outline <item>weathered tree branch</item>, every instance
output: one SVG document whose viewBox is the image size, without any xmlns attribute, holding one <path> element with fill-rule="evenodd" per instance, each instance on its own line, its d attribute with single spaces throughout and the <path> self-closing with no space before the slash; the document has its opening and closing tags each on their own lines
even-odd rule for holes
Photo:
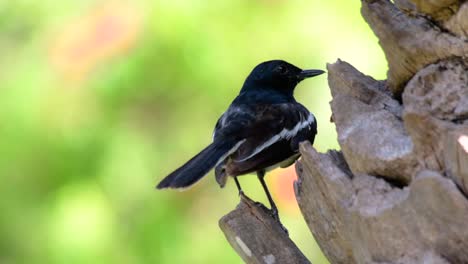
<svg viewBox="0 0 468 264">
<path fill-rule="evenodd" d="M 443 21 L 448 19 L 456 13 L 462 1 L 456 0 L 433 0 L 429 1 L 425 0 L 396 0 L 395 2 L 398 8 L 413 15 L 422 14 L 432 17 L 435 21 Z"/>
<path fill-rule="evenodd" d="M 220 219 L 219 224 L 229 242 L 246 263 L 257 263 L 268 264 L 281 263 L 290 264 L 310 263 L 297 247 L 290 239 L 288 235 L 271 215 L 268 209 L 262 205 L 253 201 L 244 195 L 241 195 L 241 200 L 236 209 Z"/>
<path fill-rule="evenodd" d="M 370 175 L 362 174 L 352 175 L 346 167 L 343 157 L 337 152 L 330 152 L 326 154 L 317 153 L 308 143 L 302 146 L 303 160 L 298 164 L 299 180 L 297 184 L 297 199 L 305 219 L 322 249 L 332 263 L 422 263 L 429 259 L 435 263 L 466 263 L 468 259 L 468 251 L 462 249 L 468 247 L 468 201 L 453 182 L 435 171 L 421 170 L 409 186 L 402 188 L 395 187 L 384 180 Z"/>
<path fill-rule="evenodd" d="M 465 1 L 465 3 L 461 5 L 459 9 L 455 15 L 451 17 L 446 21 L 445 21 L 443 26 L 450 32 L 460 37 L 464 37 L 466 40 L 468 37 L 468 2 Z"/>
<path fill-rule="evenodd" d="M 410 16 L 406 15 L 398 9 L 388 0 L 362 0 L 362 7 L 361 11 L 363 16 L 379 39 L 379 42 L 386 56 L 389 65 L 388 78 L 388 85 L 392 92 L 398 97 L 401 93 L 405 84 L 414 74 L 427 65 L 454 56 L 468 58 L 468 42 L 449 33 L 443 31 L 428 19 L 420 16 Z"/>
<path fill-rule="evenodd" d="M 328 65 L 328 74 L 329 84 L 333 98 L 331 104 L 334 120 L 338 134 L 338 141 L 349 166 L 354 173 L 365 173 L 381 176 L 403 184 L 409 182 L 416 166 L 416 157 L 414 156 L 412 142 L 401 121 L 403 108 L 397 100 L 393 99 L 385 88 L 385 83 L 377 81 L 361 73 L 346 62 L 338 61 L 337 63 Z"/>
</svg>

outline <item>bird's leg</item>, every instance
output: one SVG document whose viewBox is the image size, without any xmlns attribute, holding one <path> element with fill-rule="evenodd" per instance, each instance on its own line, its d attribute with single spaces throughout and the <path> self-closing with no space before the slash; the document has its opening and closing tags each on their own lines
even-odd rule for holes
<svg viewBox="0 0 468 264">
<path fill-rule="evenodd" d="M 273 200 L 269 191 L 264 180 L 265 172 L 266 171 L 262 170 L 257 172 L 257 176 L 266 194 L 268 199 L 271 206 L 271 212 L 272 216 L 279 224 L 283 231 L 287 234 L 288 234 L 288 230 L 284 227 L 280 220 L 277 207 Z"/>
<path fill-rule="evenodd" d="M 235 177 L 234 175 L 234 179 L 239 193 L 239 196 L 243 195 L 243 192 L 239 182 L 236 175 Z"/>
<path fill-rule="evenodd" d="M 257 176 L 266 194 L 268 199 L 271 206 L 271 212 L 273 216 L 273 217 L 279 221 L 278 209 L 277 209 L 276 205 L 273 200 L 270 193 L 264 180 L 265 172 L 264 170 L 261 170 L 257 172 Z"/>
</svg>

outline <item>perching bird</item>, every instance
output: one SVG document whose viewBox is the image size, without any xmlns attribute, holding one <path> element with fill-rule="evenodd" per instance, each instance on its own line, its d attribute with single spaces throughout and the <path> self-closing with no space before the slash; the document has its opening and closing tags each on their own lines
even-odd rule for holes
<svg viewBox="0 0 468 264">
<path fill-rule="evenodd" d="M 264 62 L 255 67 L 245 81 L 241 91 L 218 121 L 213 134 L 213 142 L 190 160 L 165 178 L 157 185 L 158 189 L 169 188 L 180 189 L 189 187 L 198 181 L 214 167 L 216 179 L 222 188 L 225 184 L 228 176 L 234 177 L 239 193 L 242 194 L 242 189 L 238 181 L 237 176 L 256 172 L 270 203 L 272 215 L 279 220 L 277 208 L 269 192 L 264 180 L 265 172 L 276 167 L 287 167 L 296 161 L 300 155 L 298 148 L 300 142 L 308 140 L 313 143 L 317 131 L 315 117 L 305 107 L 296 101 L 293 95 L 296 85 L 306 78 L 315 76 L 325 73 L 321 70 L 303 70 L 291 64 L 281 60 L 274 60 Z"/>
</svg>

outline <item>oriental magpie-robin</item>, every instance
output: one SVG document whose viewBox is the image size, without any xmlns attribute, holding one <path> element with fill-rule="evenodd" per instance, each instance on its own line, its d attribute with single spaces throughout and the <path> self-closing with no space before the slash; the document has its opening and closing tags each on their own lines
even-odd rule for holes
<svg viewBox="0 0 468 264">
<path fill-rule="evenodd" d="M 189 187 L 198 181 L 212 169 L 215 168 L 216 181 L 223 187 L 229 175 L 233 177 L 241 195 L 242 189 L 236 176 L 256 172 L 270 203 L 273 216 L 279 220 L 277 208 L 269 192 L 264 180 L 265 172 L 276 167 L 286 167 L 294 163 L 301 156 L 298 149 L 300 142 L 307 140 L 313 143 L 316 133 L 316 121 L 313 114 L 295 100 L 293 93 L 297 84 L 306 78 L 315 76 L 325 73 L 321 70 L 303 70 L 291 64 L 281 60 L 274 60 L 264 62 L 256 66 L 247 78 L 240 92 L 223 115 L 218 120 L 213 135 L 213 142 L 190 160 L 165 178 L 157 185 L 158 189 L 169 188 L 180 189 Z"/>
</svg>

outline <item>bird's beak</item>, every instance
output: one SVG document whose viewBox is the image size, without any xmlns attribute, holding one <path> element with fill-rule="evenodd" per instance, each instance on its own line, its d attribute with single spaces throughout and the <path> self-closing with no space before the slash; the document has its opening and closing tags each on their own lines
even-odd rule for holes
<svg viewBox="0 0 468 264">
<path fill-rule="evenodd" d="M 301 80 L 312 77 L 320 75 L 326 72 L 322 70 L 310 69 L 312 70 L 305 70 L 301 71 L 298 75 L 298 78 Z"/>
</svg>

